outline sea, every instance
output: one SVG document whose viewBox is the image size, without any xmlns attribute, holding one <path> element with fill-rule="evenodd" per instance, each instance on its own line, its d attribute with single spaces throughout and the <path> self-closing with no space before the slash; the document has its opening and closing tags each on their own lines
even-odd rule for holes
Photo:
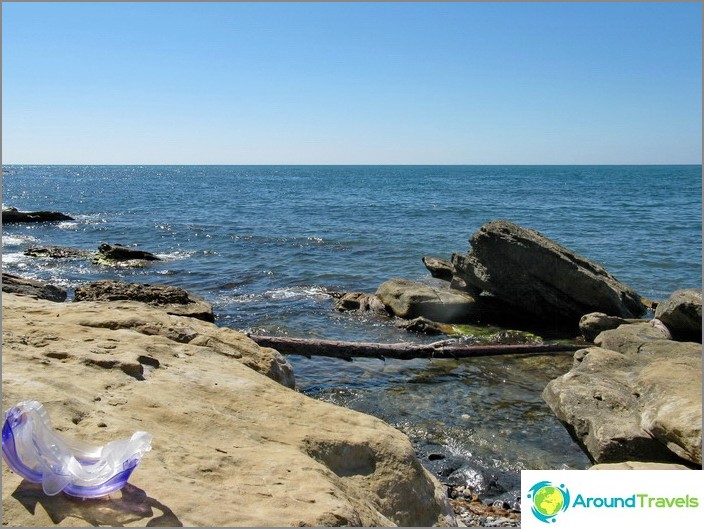
<svg viewBox="0 0 704 529">
<path fill-rule="evenodd" d="M 74 222 L 2 226 L 2 270 L 50 282 L 70 291 L 91 280 L 108 279 L 179 286 L 213 303 L 217 324 L 248 333 L 355 341 L 426 343 L 437 339 L 400 330 L 391 318 L 334 311 L 330 291 L 375 291 L 383 281 L 396 278 L 433 282 L 420 259 L 426 255 L 449 258 L 453 252 L 468 252 L 470 236 L 489 220 L 505 219 L 535 230 L 595 262 L 649 300 L 663 300 L 679 288 L 702 288 L 702 169 L 694 165 L 648 166 L 61 166 L 3 165 L 2 204 L 22 210 L 53 210 L 72 215 Z M 444 482 L 468 485 L 487 501 L 518 502 L 520 469 L 584 469 L 591 462 L 540 397 L 547 382 L 571 369 L 571 353 L 447 360 L 338 359 L 289 355 L 301 393 L 377 416 L 408 435 L 422 463 Z M 56 245 L 95 251 L 101 243 L 121 244 L 156 253 L 162 260 L 143 268 L 114 268 L 79 260 L 31 258 L 22 253 L 31 246 Z"/>
</svg>

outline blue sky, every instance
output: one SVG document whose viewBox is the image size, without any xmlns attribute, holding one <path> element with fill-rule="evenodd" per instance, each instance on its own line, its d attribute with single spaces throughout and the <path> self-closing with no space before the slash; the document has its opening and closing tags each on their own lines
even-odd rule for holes
<svg viewBox="0 0 704 529">
<path fill-rule="evenodd" d="M 601 164 L 702 163 L 702 3 L 226 3 L 2 3 L 2 163 L 172 164 Z"/>
</svg>

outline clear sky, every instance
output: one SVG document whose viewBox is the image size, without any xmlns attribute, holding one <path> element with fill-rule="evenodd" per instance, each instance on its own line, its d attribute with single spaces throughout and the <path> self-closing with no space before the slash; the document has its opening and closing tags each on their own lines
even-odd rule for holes
<svg viewBox="0 0 704 529">
<path fill-rule="evenodd" d="M 35 3 L 2 3 L 2 163 L 173 164 L 598 164 L 702 163 L 702 3 Z"/>
</svg>

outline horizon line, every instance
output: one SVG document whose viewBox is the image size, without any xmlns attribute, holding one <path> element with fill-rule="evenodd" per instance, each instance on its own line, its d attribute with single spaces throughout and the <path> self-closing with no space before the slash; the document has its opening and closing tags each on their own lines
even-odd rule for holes
<svg viewBox="0 0 704 529">
<path fill-rule="evenodd" d="M 637 163 L 509 163 L 505 164 L 495 163 L 307 163 L 184 163 L 15 163 L 2 162 L 2 167 L 9 166 L 61 166 L 65 167 L 78 166 L 95 166 L 114 167 L 127 166 L 131 167 L 140 166 L 150 166 L 154 167 L 165 166 L 177 167 L 181 166 L 234 167 L 238 166 L 263 167 L 283 166 L 290 167 L 304 167 L 308 166 L 331 167 L 380 166 L 396 166 L 400 167 L 407 166 L 450 167 L 483 166 L 591 166 L 662 166 L 687 165 L 702 166 L 703 162 Z"/>
</svg>

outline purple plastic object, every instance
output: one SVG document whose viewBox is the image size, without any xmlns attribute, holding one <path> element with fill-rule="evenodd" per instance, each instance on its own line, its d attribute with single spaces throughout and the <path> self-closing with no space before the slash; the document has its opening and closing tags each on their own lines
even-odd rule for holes
<svg viewBox="0 0 704 529">
<path fill-rule="evenodd" d="M 114 441 L 98 447 L 65 437 L 53 430 L 50 420 L 41 403 L 34 401 L 24 401 L 6 411 L 2 434 L 2 457 L 14 472 L 33 483 L 42 483 L 43 491 L 48 495 L 55 495 L 62 491 L 72 496 L 90 498 L 105 496 L 122 488 L 145 453 L 151 449 L 151 433 L 137 432 L 129 439 Z"/>
</svg>

